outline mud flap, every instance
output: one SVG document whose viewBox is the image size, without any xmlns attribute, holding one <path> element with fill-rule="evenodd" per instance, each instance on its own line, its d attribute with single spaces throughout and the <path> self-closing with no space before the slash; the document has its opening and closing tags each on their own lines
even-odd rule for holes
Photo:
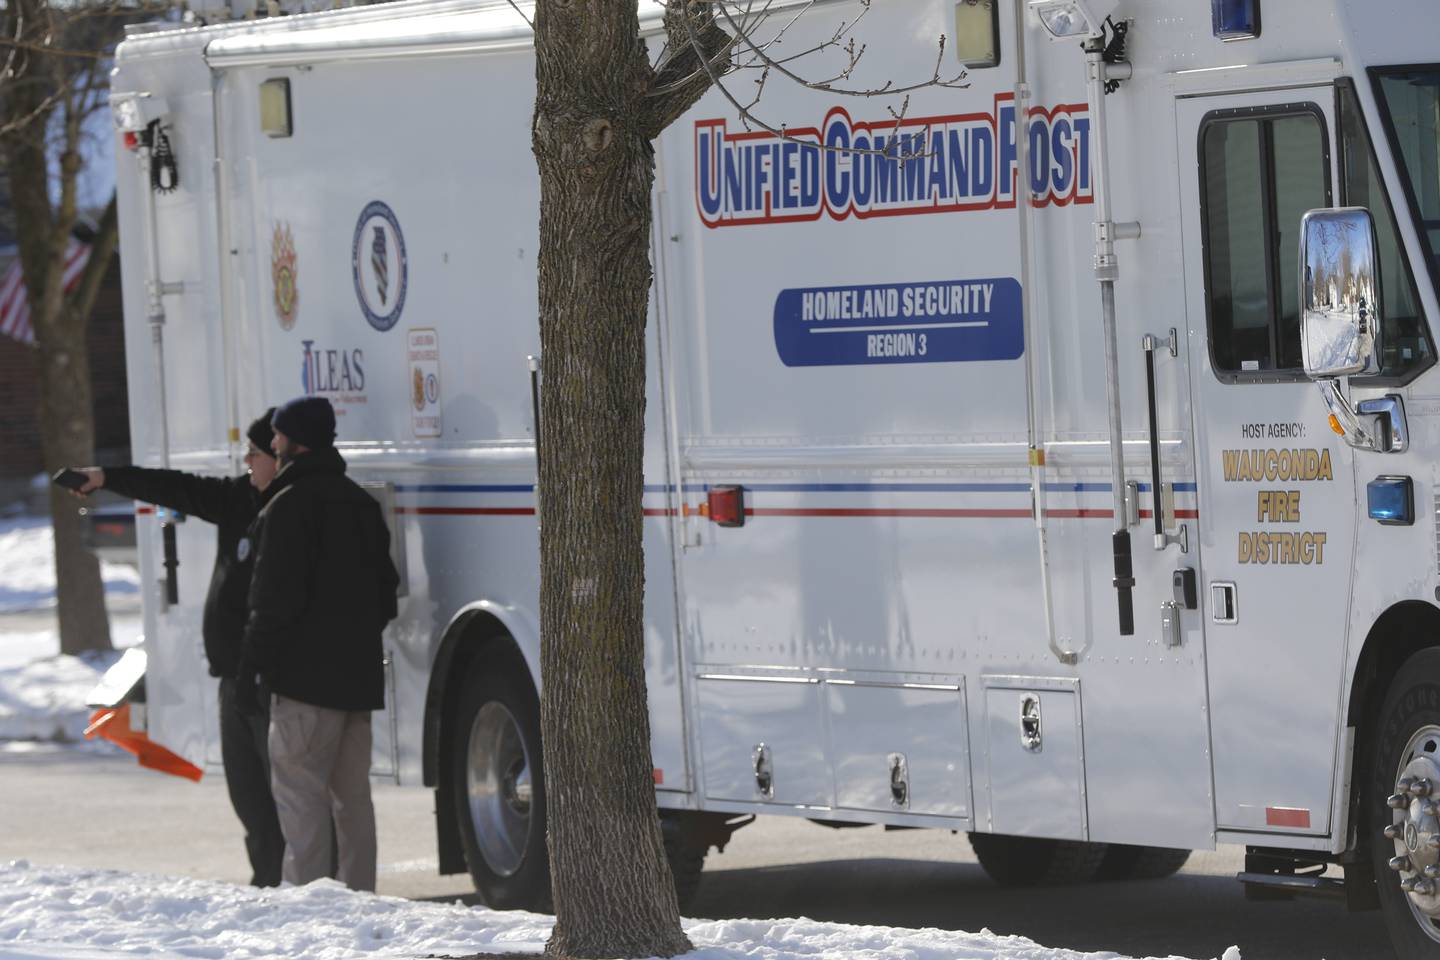
<svg viewBox="0 0 1440 960">
<path fill-rule="evenodd" d="M 87 739 L 102 738 L 111 742 L 136 756 L 141 766 L 198 782 L 203 778 L 203 771 L 164 747 L 151 741 L 143 731 L 136 731 L 131 728 L 131 708 L 129 703 L 123 703 L 117 707 L 99 709 L 92 716 L 91 721 L 83 733 Z"/>
<path fill-rule="evenodd" d="M 150 740 L 144 729 L 136 729 L 132 712 L 132 703 L 137 705 L 141 713 L 140 726 L 144 725 L 143 714 L 145 699 L 144 677 L 147 664 L 146 654 L 141 648 L 131 648 L 108 670 L 87 698 L 87 705 L 97 708 L 84 732 L 86 739 L 102 738 L 135 755 L 141 766 L 198 782 L 203 778 L 203 771 L 168 749 Z"/>
</svg>

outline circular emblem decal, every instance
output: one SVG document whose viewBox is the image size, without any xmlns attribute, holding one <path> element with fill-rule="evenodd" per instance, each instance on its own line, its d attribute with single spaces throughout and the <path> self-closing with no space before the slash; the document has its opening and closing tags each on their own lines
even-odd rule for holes
<svg viewBox="0 0 1440 960">
<path fill-rule="evenodd" d="M 288 223 L 276 222 L 272 238 L 272 269 L 273 299 L 280 326 L 287 331 L 294 327 L 298 306 L 297 256 L 292 233 Z"/>
<path fill-rule="evenodd" d="M 359 217 L 352 242 L 352 271 L 357 298 L 368 323 L 379 331 L 388 331 L 399 321 L 405 301 L 408 277 L 408 262 L 403 237 L 398 220 L 387 204 L 379 200 L 368 203 Z"/>
<path fill-rule="evenodd" d="M 251 540 L 247 537 L 242 537 L 239 541 L 236 548 L 236 556 L 238 561 L 243 563 L 248 559 L 251 553 Z"/>
</svg>

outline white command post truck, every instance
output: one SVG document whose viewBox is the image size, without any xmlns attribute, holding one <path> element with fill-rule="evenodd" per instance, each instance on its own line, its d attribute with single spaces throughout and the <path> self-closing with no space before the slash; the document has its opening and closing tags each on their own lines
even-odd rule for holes
<svg viewBox="0 0 1440 960">
<path fill-rule="evenodd" d="M 1440 318 L 1440 49 L 1430 0 L 902 0 L 869 7 L 857 86 L 928 79 L 942 33 L 947 77 L 968 65 L 968 86 L 918 89 L 898 121 L 880 101 L 770 80 L 757 112 L 788 136 L 745 122 L 716 90 L 657 138 L 645 479 L 646 638 L 655 786 L 682 893 L 694 889 L 703 855 L 754 814 L 965 831 L 991 875 L 1015 884 L 1166 875 L 1193 849 L 1246 845 L 1245 889 L 1260 898 L 1320 894 L 1385 911 L 1401 956 L 1440 957 L 1440 381 L 1434 333 Z M 316 14 L 135 30 L 119 48 L 113 81 L 132 425 L 138 460 L 217 474 L 240 471 L 241 426 L 266 407 L 304 393 L 332 399 L 349 468 L 384 505 L 402 578 L 399 619 L 386 631 L 387 710 L 377 715 L 373 776 L 435 789 L 441 870 L 470 872 L 490 904 L 532 906 L 548 889 L 538 715 L 536 466 L 538 179 L 529 143 L 535 68 L 526 18 L 504 0 L 419 0 Z M 197 763 L 218 767 L 215 705 L 198 629 L 213 531 L 141 506 L 149 736 Z M 785 33 L 787 50 L 823 42 L 860 4 L 817 3 Z M 641 19 L 658 54 L 659 19 Z"/>
</svg>

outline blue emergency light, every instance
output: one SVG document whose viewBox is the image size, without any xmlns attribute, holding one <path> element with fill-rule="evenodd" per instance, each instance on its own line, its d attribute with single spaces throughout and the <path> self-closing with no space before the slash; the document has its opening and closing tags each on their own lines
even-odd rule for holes
<svg viewBox="0 0 1440 960">
<path fill-rule="evenodd" d="M 1367 483 L 1368 516 L 1384 525 L 1412 525 L 1414 521 L 1413 494 L 1412 479 L 1407 476 L 1381 476 Z"/>
<path fill-rule="evenodd" d="M 1212 28 L 1214 36 L 1224 41 L 1257 38 L 1261 32 L 1260 9 L 1260 0 L 1211 0 L 1212 10 Z"/>
</svg>

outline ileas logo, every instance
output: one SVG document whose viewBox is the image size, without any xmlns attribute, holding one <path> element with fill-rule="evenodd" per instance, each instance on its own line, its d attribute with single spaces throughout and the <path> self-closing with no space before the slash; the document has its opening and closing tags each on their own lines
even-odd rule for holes
<svg viewBox="0 0 1440 960">
<path fill-rule="evenodd" d="M 302 391 L 307 395 L 324 395 L 347 403 L 364 402 L 365 379 L 364 352 L 360 349 L 325 349 L 316 347 L 314 340 L 304 340 L 301 379 Z"/>
</svg>

